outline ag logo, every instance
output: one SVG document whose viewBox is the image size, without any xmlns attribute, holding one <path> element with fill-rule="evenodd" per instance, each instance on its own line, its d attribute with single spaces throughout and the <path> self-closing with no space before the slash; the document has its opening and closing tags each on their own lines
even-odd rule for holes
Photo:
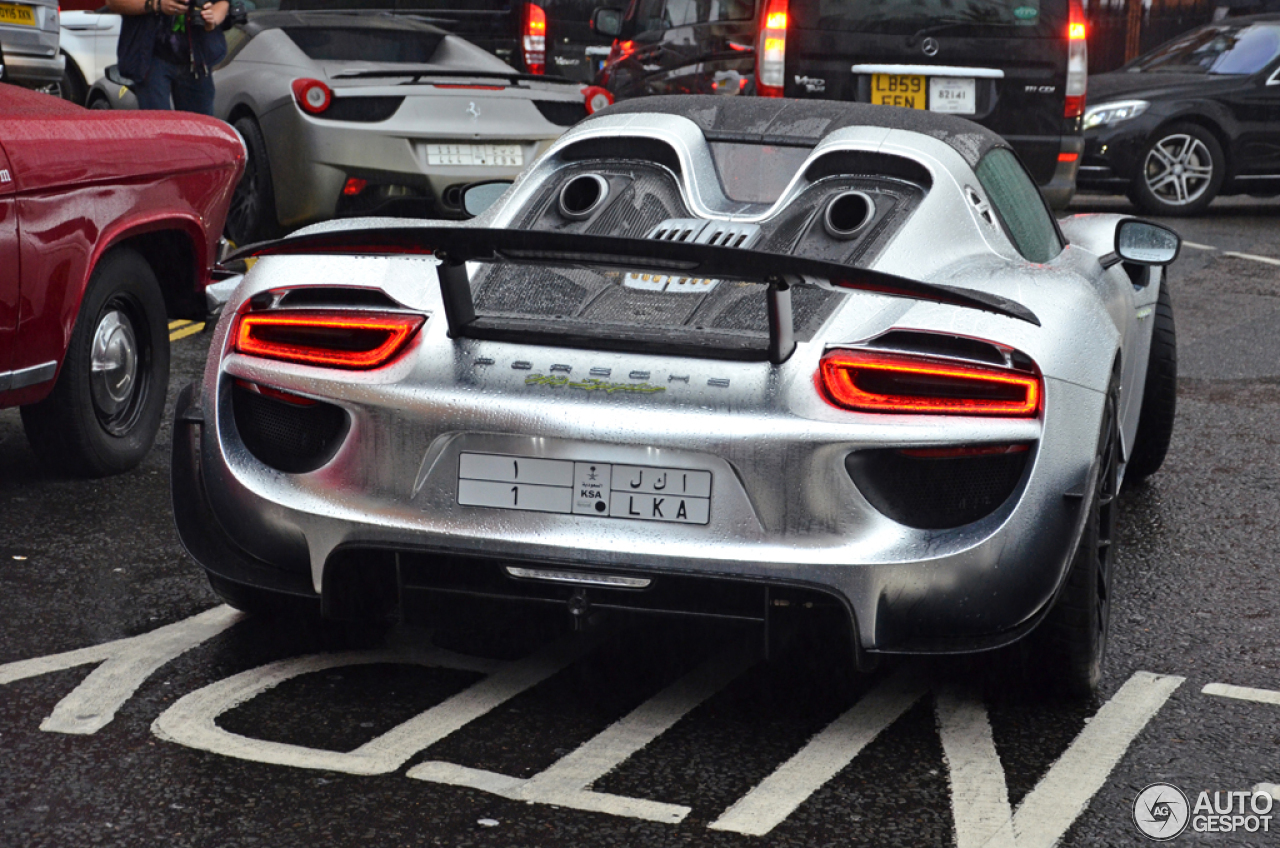
<svg viewBox="0 0 1280 848">
<path fill-rule="evenodd" d="M 1165 841 L 1170 840 L 1181 834 L 1188 826 L 1190 807 L 1186 796 L 1178 787 L 1165 783 L 1155 783 L 1144 788 L 1135 799 L 1133 807 L 1133 816 L 1135 823 L 1145 836 L 1156 841 Z"/>
</svg>

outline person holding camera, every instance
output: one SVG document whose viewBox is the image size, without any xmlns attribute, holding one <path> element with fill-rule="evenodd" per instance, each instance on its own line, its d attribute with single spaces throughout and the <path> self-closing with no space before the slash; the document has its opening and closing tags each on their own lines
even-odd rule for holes
<svg viewBox="0 0 1280 848">
<path fill-rule="evenodd" d="M 230 10 L 230 0 L 107 0 L 108 9 L 123 16 L 117 50 L 119 72 L 134 81 L 132 88 L 141 109 L 162 110 L 172 108 L 209 115 L 213 113 L 214 85 L 210 71 L 226 56 L 227 48 L 222 26 Z"/>
</svg>

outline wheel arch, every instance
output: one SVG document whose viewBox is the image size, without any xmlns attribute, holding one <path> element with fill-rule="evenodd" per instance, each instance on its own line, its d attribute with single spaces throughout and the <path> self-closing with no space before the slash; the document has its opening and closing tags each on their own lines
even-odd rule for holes
<svg viewBox="0 0 1280 848">
<path fill-rule="evenodd" d="M 198 221 L 186 216 L 173 216 L 125 225 L 108 238 L 101 240 L 85 276 L 85 287 L 95 268 L 108 252 L 128 247 L 139 253 L 151 268 L 159 282 L 168 317 L 195 320 L 205 317 L 207 310 L 203 292 L 208 282 L 206 270 L 210 263 L 204 232 Z"/>
</svg>

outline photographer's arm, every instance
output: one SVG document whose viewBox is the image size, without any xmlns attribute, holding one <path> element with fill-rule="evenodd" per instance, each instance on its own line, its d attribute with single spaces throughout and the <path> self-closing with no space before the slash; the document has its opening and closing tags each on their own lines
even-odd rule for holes
<svg viewBox="0 0 1280 848">
<path fill-rule="evenodd" d="M 210 31 L 221 25 L 228 15 L 230 8 L 230 0 L 219 0 L 211 3 L 205 3 L 201 9 L 200 14 L 206 30 Z"/>
</svg>

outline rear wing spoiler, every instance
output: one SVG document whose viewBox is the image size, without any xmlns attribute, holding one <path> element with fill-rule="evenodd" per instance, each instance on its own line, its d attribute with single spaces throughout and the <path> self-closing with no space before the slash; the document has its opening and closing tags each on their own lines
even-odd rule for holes
<svg viewBox="0 0 1280 848">
<path fill-rule="evenodd" d="M 768 360 L 776 364 L 785 361 L 795 349 L 790 293 L 792 286 L 805 285 L 840 291 L 859 291 L 980 310 L 1040 326 L 1037 316 L 1023 305 L 992 293 L 917 281 L 895 275 L 807 257 L 703 244 L 543 231 L 480 228 L 465 226 L 427 226 L 338 230 L 248 245 L 228 255 L 224 261 L 279 255 L 418 256 L 435 258 L 450 337 L 489 338 L 483 320 L 477 317 L 465 263 L 476 262 L 660 273 L 756 283 L 766 287 L 769 325 Z"/>
</svg>

